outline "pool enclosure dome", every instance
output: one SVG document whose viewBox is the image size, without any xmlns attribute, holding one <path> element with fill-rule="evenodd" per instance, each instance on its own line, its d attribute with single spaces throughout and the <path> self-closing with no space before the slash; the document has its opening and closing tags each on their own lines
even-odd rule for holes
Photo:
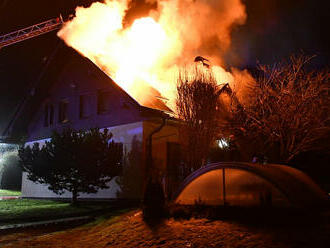
<svg viewBox="0 0 330 248">
<path fill-rule="evenodd" d="M 237 162 L 221 162 L 207 165 L 190 174 L 183 182 L 174 196 L 173 201 L 178 204 L 187 205 L 199 204 L 212 205 L 247 206 L 288 206 L 301 207 L 320 206 L 325 204 L 329 201 L 326 193 L 321 190 L 315 182 L 304 173 L 294 168 L 288 166 L 275 164 L 261 164 Z"/>
</svg>

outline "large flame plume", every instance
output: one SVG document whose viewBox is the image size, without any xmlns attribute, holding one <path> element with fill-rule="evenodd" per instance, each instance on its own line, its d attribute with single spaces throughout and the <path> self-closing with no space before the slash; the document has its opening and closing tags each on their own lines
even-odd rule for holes
<svg viewBox="0 0 330 248">
<path fill-rule="evenodd" d="M 107 0 L 102 3 L 98 2 L 93 3 L 89 8 L 77 7 L 75 17 L 64 25 L 58 34 L 67 44 L 77 50 L 92 61 L 141 104 L 147 104 L 156 95 L 164 97 L 169 99 L 169 106 L 173 107 L 176 91 L 176 78 L 181 67 L 187 68 L 191 65 L 197 55 L 208 58 L 212 64 L 209 70 L 213 72 L 219 83 L 232 83 L 234 79 L 233 74 L 224 70 L 221 66 L 223 63 L 222 56 L 230 46 L 231 41 L 230 34 L 234 26 L 244 24 L 246 18 L 245 7 L 240 0 L 144 0 L 150 2 L 157 3 L 157 8 L 150 10 L 148 16 L 134 20 L 131 25 L 124 27 L 125 16 L 132 0 Z"/>
</svg>

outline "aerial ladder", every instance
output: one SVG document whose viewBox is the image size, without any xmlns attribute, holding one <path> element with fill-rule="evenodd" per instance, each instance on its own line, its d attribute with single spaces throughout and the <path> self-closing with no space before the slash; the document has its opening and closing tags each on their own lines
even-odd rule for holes
<svg viewBox="0 0 330 248">
<path fill-rule="evenodd" d="M 0 50 L 5 47 L 18 43 L 22 41 L 36 37 L 61 28 L 65 24 L 61 15 L 59 17 L 51 19 L 47 21 L 37 24 L 0 36 Z M 56 48 L 48 59 L 45 65 L 38 78 L 32 85 L 30 93 L 25 96 L 16 108 L 14 114 L 9 123 L 0 137 L 0 143 L 7 139 L 8 135 L 10 132 L 13 124 L 20 114 L 28 99 L 34 95 L 34 91 L 45 72 L 47 68 L 59 47 L 58 45 Z"/>
<path fill-rule="evenodd" d="M 60 15 L 59 17 L 51 19 L 47 21 L 27 27 L 28 28 L 21 29 L 7 34 L 0 36 L 0 49 L 7 46 L 38 36 L 61 28 L 64 23 L 62 16 Z"/>
</svg>

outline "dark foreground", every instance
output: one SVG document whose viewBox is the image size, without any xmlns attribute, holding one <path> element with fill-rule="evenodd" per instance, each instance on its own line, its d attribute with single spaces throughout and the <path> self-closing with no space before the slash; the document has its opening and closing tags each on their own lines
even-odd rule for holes
<svg viewBox="0 0 330 248">
<path fill-rule="evenodd" d="M 188 220 L 172 218 L 157 224 L 148 224 L 143 221 L 140 211 L 133 211 L 115 217 L 111 217 L 78 227 L 67 228 L 55 227 L 44 227 L 0 235 L 0 247 L 13 247 L 17 248 L 24 247 L 68 247 L 72 248 L 91 247 L 112 247 L 116 248 L 157 247 L 167 248 L 186 247 L 194 248 L 201 247 L 209 248 L 217 247 L 330 247 L 330 215 L 329 210 L 320 215 L 314 216 L 301 214 L 294 216 L 278 216 L 271 221 L 260 219 L 263 215 L 251 216 L 242 220 L 231 218 L 226 218 L 214 220 L 192 218 Z M 274 222 L 274 219 L 281 219 Z"/>
</svg>

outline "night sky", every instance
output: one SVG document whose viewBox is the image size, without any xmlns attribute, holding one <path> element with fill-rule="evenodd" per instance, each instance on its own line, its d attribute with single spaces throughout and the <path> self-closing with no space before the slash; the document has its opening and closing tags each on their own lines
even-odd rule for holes
<svg viewBox="0 0 330 248">
<path fill-rule="evenodd" d="M 257 62 L 268 64 L 276 62 L 294 53 L 303 51 L 307 54 L 316 54 L 318 58 L 314 59 L 314 65 L 319 68 L 330 65 L 329 37 L 329 10 L 326 4 L 327 0 L 243 0 L 247 8 L 248 19 L 245 25 L 235 28 L 232 35 L 233 39 L 231 51 L 226 56 L 227 67 L 233 66 L 241 68 L 254 68 Z M 51 54 L 58 41 L 55 31 L 48 34 L 13 45 L 0 50 L 0 132 L 4 129 L 13 113 L 16 106 L 28 90 L 31 84 L 38 76 L 46 58 Z M 36 0 L 23 1 L 19 0 L 0 0 L 0 35 L 59 16 L 60 12 L 65 17 L 73 13 L 76 6 L 88 6 L 93 0 L 58 0 L 54 1 Z M 134 3 L 134 8 L 129 11 L 128 25 L 134 17 L 143 15 L 151 8 L 156 6 L 145 4 L 143 0 L 139 0 Z"/>
</svg>

